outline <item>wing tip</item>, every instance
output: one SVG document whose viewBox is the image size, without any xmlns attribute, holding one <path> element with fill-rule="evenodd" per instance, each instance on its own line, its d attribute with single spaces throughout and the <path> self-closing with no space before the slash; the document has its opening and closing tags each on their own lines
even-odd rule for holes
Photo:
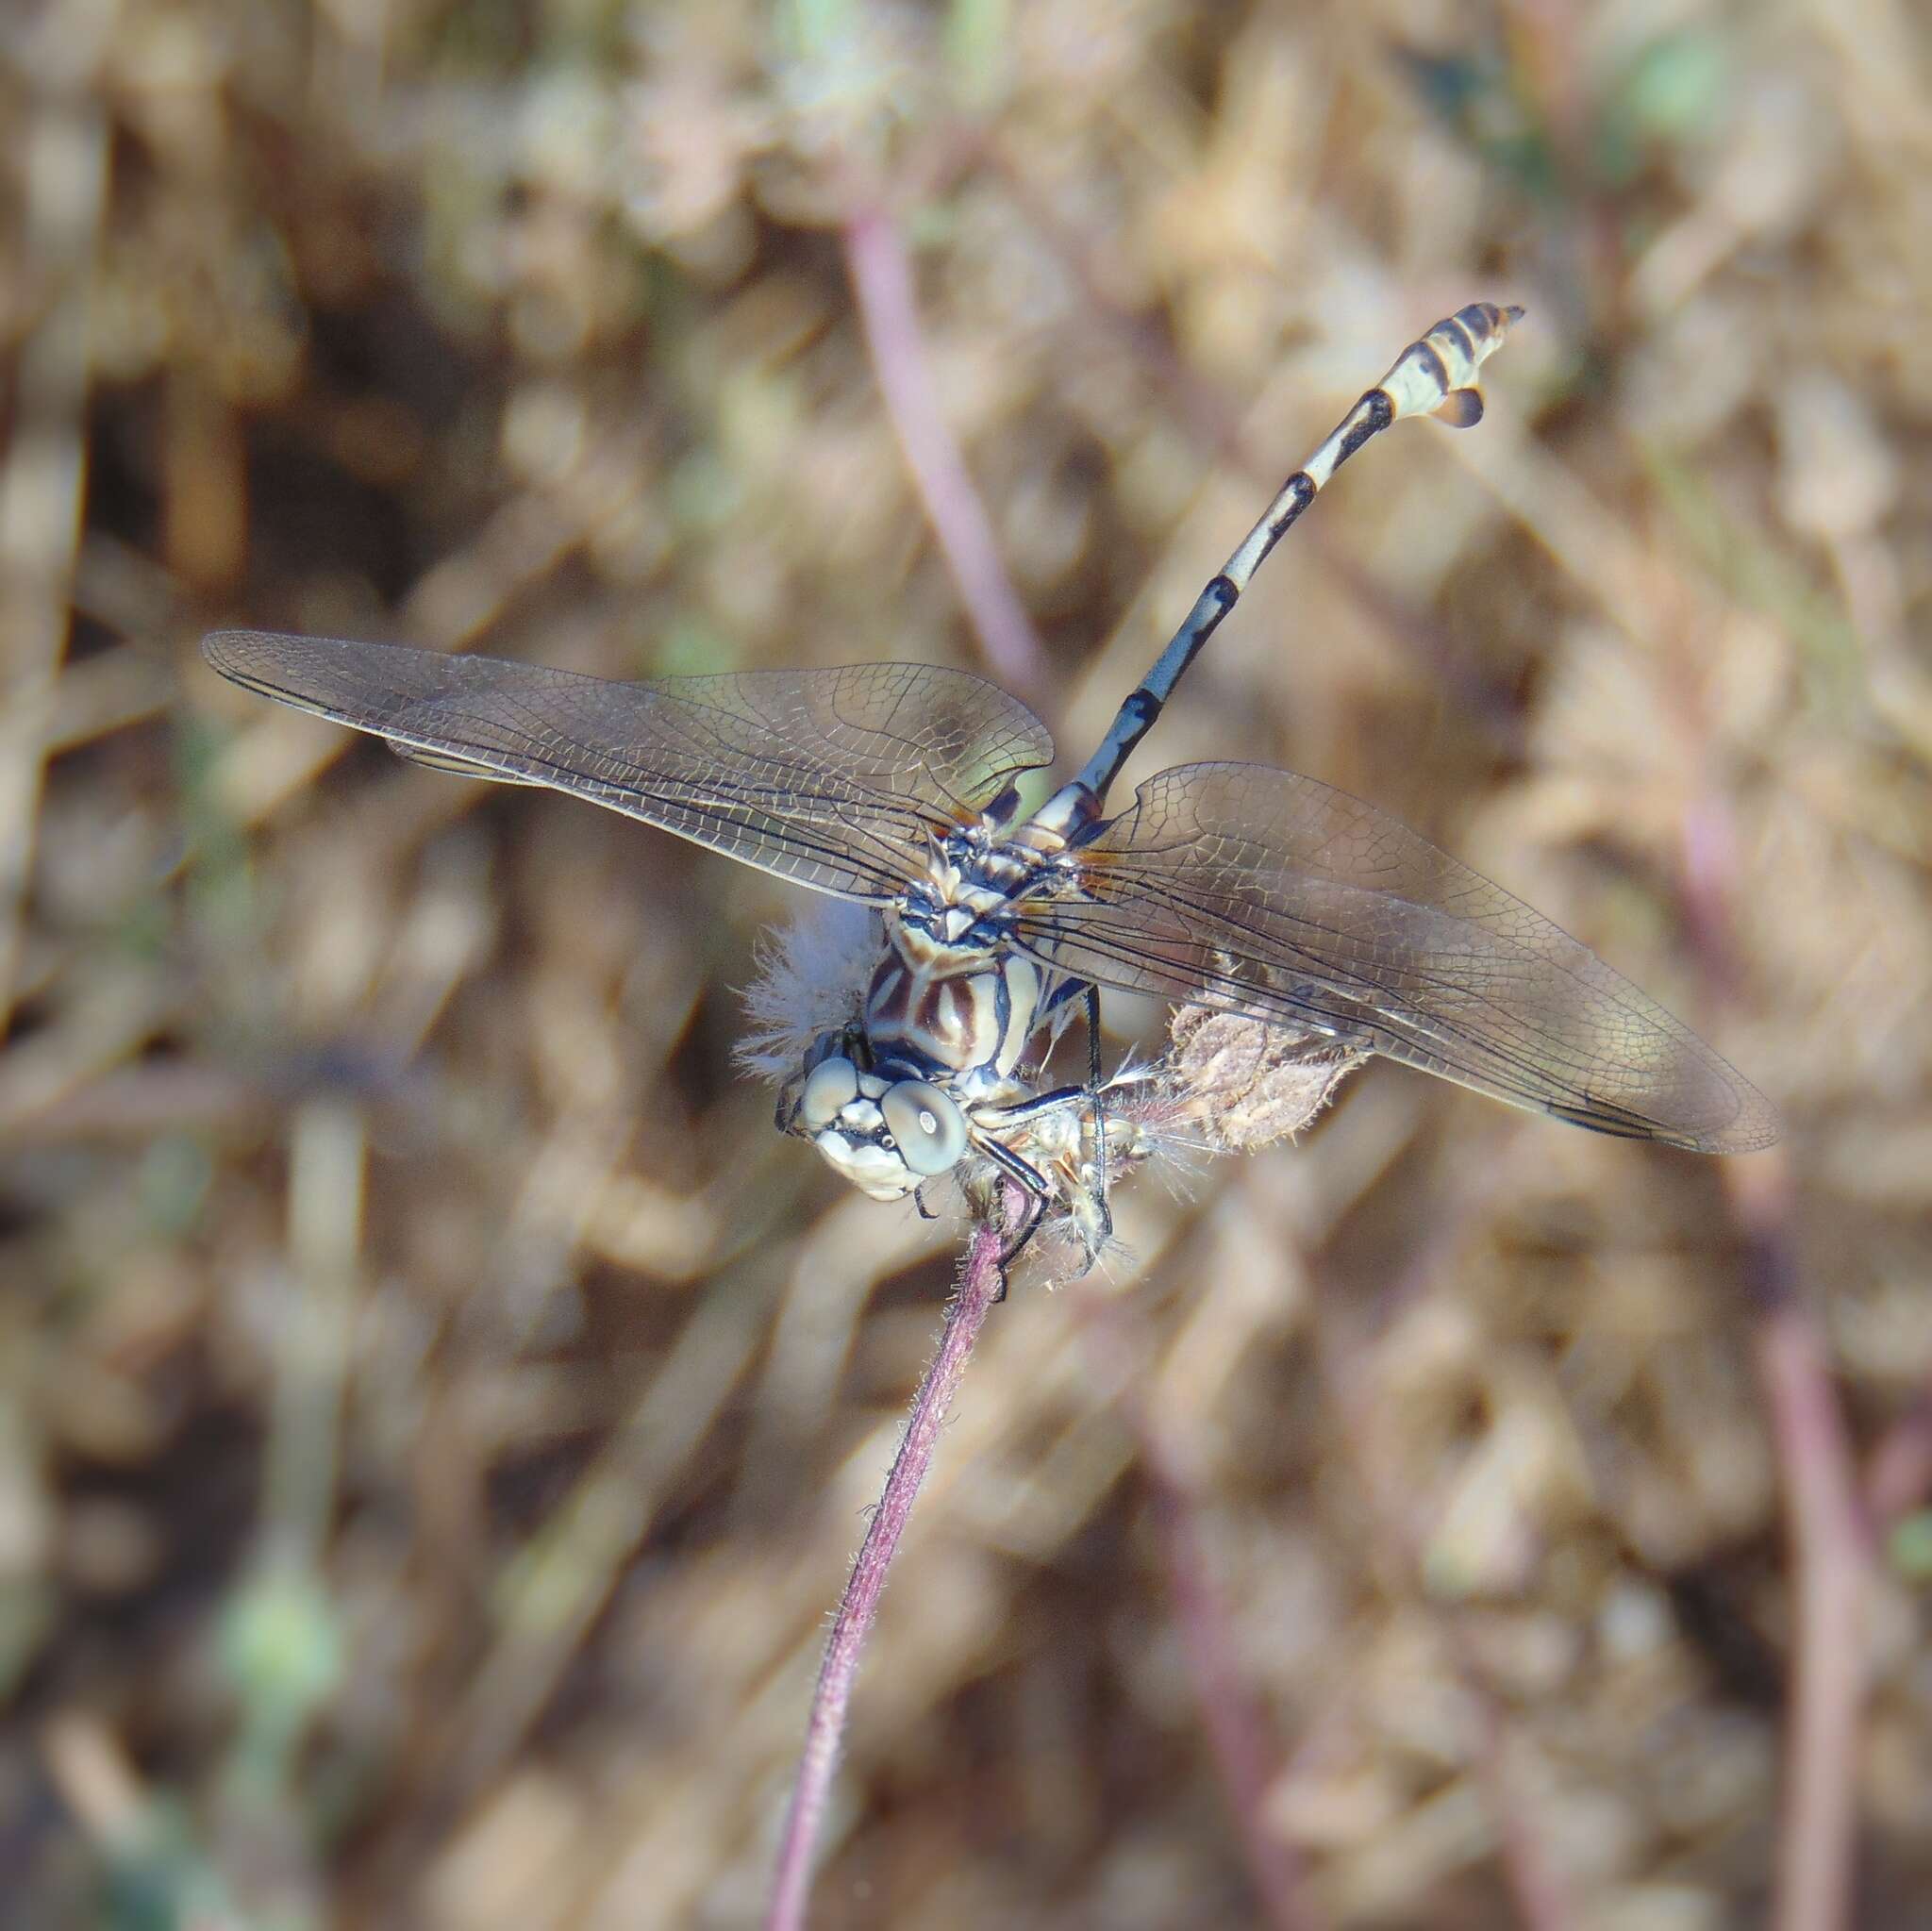
<svg viewBox="0 0 1932 1931">
<path fill-rule="evenodd" d="M 1759 1153 L 1776 1144 L 1782 1136 L 1782 1122 L 1769 1101 L 1740 1075 L 1726 1069 L 1724 1090 L 1732 1105 L 1724 1119 L 1713 1123 L 1709 1117 L 1716 1108 L 1706 1107 L 1677 1110 L 1675 1119 L 1615 1101 L 1588 1095 L 1583 1104 L 1522 1101 L 1568 1124 L 1611 1137 L 1648 1141 L 1700 1155 L 1728 1157 Z"/>
<path fill-rule="evenodd" d="M 1724 1059 L 1707 1046 L 1704 1050 L 1712 1099 L 1721 1094 L 1728 1103 L 1726 1116 L 1683 1141 L 1694 1151 L 1718 1156 L 1747 1155 L 1763 1151 L 1777 1143 L 1782 1136 L 1782 1121 L 1772 1101 Z M 1698 1109 L 1708 1114 L 1717 1110 L 1715 1107 Z"/>
<path fill-rule="evenodd" d="M 199 649 L 204 661 L 224 675 L 232 675 L 238 645 L 253 633 L 242 629 L 223 628 L 206 633 L 200 641 Z"/>
<path fill-rule="evenodd" d="M 1739 1109 L 1730 1121 L 1718 1131 L 1699 1138 L 1692 1150 L 1721 1156 L 1749 1155 L 1764 1151 L 1777 1144 L 1784 1134 L 1781 1119 L 1769 1101 L 1755 1089 L 1740 1081 Z"/>
<path fill-rule="evenodd" d="M 225 679 L 252 693 L 282 702 L 293 701 L 264 674 L 259 647 L 266 634 L 243 628 L 224 628 L 206 633 L 198 645 L 204 661 Z"/>
<path fill-rule="evenodd" d="M 1722 1124 L 1688 1129 L 1660 1127 L 1651 1136 L 1664 1143 L 1702 1155 L 1721 1157 L 1743 1156 L 1762 1152 L 1776 1144 L 1782 1137 L 1782 1124 L 1774 1109 L 1761 1094 L 1740 1080 L 1735 1111 Z"/>
</svg>

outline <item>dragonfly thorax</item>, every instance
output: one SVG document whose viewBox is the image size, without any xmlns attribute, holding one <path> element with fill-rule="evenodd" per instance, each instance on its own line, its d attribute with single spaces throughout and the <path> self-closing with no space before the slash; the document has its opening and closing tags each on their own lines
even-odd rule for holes
<svg viewBox="0 0 1932 1931">
<path fill-rule="evenodd" d="M 864 1031 L 878 1057 L 930 1069 L 970 1101 L 991 1098 L 1010 1080 L 1024 1054 L 1041 1003 L 1044 974 L 1035 962 L 1008 944 L 997 917 L 974 919 L 958 937 L 942 936 L 947 926 L 893 910 L 886 915 L 887 947 L 867 989 L 863 1011 Z"/>
<path fill-rule="evenodd" d="M 969 855 L 935 850 L 931 874 L 885 911 L 885 947 L 868 982 L 857 1027 L 819 1040 L 790 1087 L 780 1118 L 788 1129 L 809 1139 L 835 1171 L 875 1199 L 898 1199 L 957 1164 L 974 1146 L 973 1115 L 982 1107 L 999 1108 L 1026 1093 L 1019 1069 L 1036 1031 L 1050 974 L 1009 943 L 1010 881 L 991 882 L 981 869 L 998 857 L 982 850 Z"/>
</svg>

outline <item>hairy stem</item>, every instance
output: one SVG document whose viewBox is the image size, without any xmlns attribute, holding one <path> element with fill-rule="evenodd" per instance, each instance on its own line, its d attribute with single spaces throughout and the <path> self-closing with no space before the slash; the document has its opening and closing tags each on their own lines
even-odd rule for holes
<svg viewBox="0 0 1932 1931">
<path fill-rule="evenodd" d="M 800 1764 L 780 1847 L 767 1931 L 796 1931 L 805 1922 L 814 1847 L 823 1822 L 861 1653 L 876 1613 L 887 1573 L 933 1455 L 938 1436 L 989 1308 L 1001 1290 L 998 1258 L 1006 1235 L 998 1222 L 977 1227 L 966 1254 L 958 1292 L 950 1305 L 939 1346 L 915 1396 L 903 1438 L 843 1592 L 817 1680 Z"/>
</svg>

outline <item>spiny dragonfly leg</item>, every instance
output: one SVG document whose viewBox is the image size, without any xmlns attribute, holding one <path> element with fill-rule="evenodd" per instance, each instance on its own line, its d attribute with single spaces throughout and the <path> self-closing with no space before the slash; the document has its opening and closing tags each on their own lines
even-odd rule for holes
<svg viewBox="0 0 1932 1931">
<path fill-rule="evenodd" d="M 1089 1083 L 1094 1136 L 1094 1192 L 1098 1212 L 1100 1245 L 1112 1237 L 1112 1224 L 1109 1202 L 1105 1107 L 1101 1095 L 1100 998 L 1098 986 L 1089 984 L 1086 1000 L 1089 1046 Z M 1099 1247 L 1090 1243 L 1087 1264 L 1080 1276 L 1091 1271 Z"/>
<path fill-rule="evenodd" d="M 1042 1017 L 1050 1015 L 1076 996 L 1084 1007 L 1087 1039 L 1088 1078 L 1084 1089 L 1060 1089 L 1006 1113 L 1006 1119 L 1024 1119 L 1049 1107 L 1064 1105 L 1077 1090 L 1091 1102 L 1097 1125 L 1102 1116 L 1100 1094 L 1104 1084 L 1100 1030 L 1100 989 L 1091 983 L 1070 979 L 1058 987 L 1042 1010 Z M 1105 1153 L 1103 1126 L 1099 1149 L 1103 1161 Z"/>
<path fill-rule="evenodd" d="M 1088 1036 L 1089 1090 L 1097 1093 L 1102 1080 L 1100 1032 L 1100 997 L 1098 986 L 1090 983 L 1085 986 L 1083 997 Z"/>
<path fill-rule="evenodd" d="M 1113 1228 L 1109 1203 L 1106 1118 L 1100 1030 L 1100 991 L 1097 986 L 1089 982 L 1078 989 L 1085 1011 L 1088 1048 L 1088 1082 L 1080 1093 L 1092 1126 L 1093 1143 L 1092 1164 L 1093 1185 L 1082 1190 L 1094 1209 L 1092 1228 L 1076 1216 L 1086 1255 L 1085 1264 L 1074 1278 L 1084 1278 L 1092 1269 Z M 1070 1097 L 1074 1090 L 1064 1090 L 1058 1098 Z"/>
<path fill-rule="evenodd" d="M 1025 1125 L 1054 1112 L 1079 1108 L 1091 1124 L 1093 1185 L 1080 1190 L 1093 1208 L 1091 1222 L 1080 1221 L 1086 1262 L 1076 1279 L 1091 1272 L 1107 1241 L 1111 1238 L 1113 1226 L 1108 1200 L 1106 1112 L 1099 1023 L 1100 994 L 1096 985 L 1074 981 L 1063 985 L 1049 1003 L 1049 1009 L 1077 996 L 1085 1010 L 1088 1054 L 1088 1079 L 1082 1087 L 1061 1087 L 999 1110 L 996 1123 L 1001 1129 Z M 1036 1230 L 1048 1204 L 1042 1196 L 1038 1212 L 1006 1259 L 1010 1260 Z"/>
<path fill-rule="evenodd" d="M 1042 1175 L 1019 1155 L 990 1137 L 980 1142 L 980 1148 L 1005 1174 L 1018 1183 L 1027 1195 L 1027 1209 L 1019 1231 L 994 1261 L 1001 1279 L 995 1304 L 1008 1298 L 1010 1266 L 1019 1257 L 1042 1224 L 1052 1193 Z"/>
<path fill-rule="evenodd" d="M 1067 1111 L 1091 1098 L 1090 1089 L 1084 1086 L 1068 1086 L 999 1108 L 991 1116 L 1001 1129 L 1026 1124 L 1056 1111 Z M 990 1116 L 983 1113 L 978 1116 L 982 1120 Z"/>
</svg>

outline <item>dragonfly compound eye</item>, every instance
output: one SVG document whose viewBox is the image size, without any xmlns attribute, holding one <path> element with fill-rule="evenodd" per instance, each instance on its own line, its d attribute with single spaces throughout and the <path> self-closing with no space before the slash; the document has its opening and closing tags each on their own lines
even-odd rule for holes
<svg viewBox="0 0 1932 1931">
<path fill-rule="evenodd" d="M 919 1081 L 901 1081 L 886 1092 L 879 1104 L 903 1161 L 912 1172 L 928 1178 L 949 1171 L 967 1150 L 968 1135 L 965 1119 L 956 1103 L 934 1087 Z"/>
<path fill-rule="evenodd" d="M 829 1126 L 843 1107 L 858 1096 L 859 1090 L 858 1070 L 851 1059 L 835 1056 L 823 1061 L 806 1079 L 799 1101 L 799 1115 L 808 1127 L 816 1130 Z"/>
</svg>

